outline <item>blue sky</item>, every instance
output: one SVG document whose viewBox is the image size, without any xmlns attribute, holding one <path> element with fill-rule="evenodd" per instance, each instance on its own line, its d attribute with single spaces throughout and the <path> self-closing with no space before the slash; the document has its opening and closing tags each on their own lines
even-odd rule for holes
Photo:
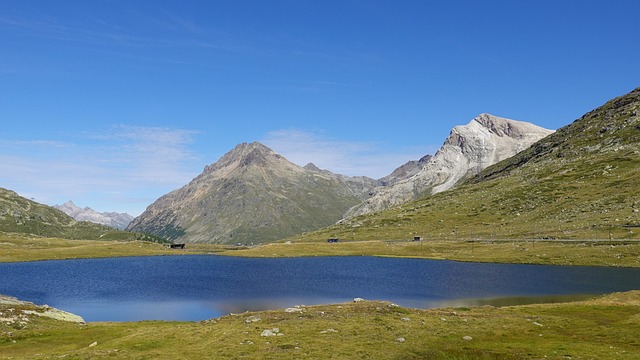
<svg viewBox="0 0 640 360">
<path fill-rule="evenodd" d="M 301 166 L 309 162 L 341 174 L 382 177 L 401 164 L 437 150 L 453 126 L 464 124 L 483 112 L 558 129 L 606 101 L 640 86 L 640 50 L 637 25 L 640 1 L 466 1 L 288 0 L 170 1 L 0 0 L 0 186 L 49 205 L 60 204 L 67 200 L 102 211 L 128 212 L 136 216 L 158 197 L 184 185 L 240 142 L 260 141 Z"/>
</svg>

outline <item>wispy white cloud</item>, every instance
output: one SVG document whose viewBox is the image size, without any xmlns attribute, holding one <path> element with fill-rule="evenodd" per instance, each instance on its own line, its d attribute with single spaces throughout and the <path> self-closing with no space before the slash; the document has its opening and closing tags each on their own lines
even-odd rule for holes
<svg viewBox="0 0 640 360">
<path fill-rule="evenodd" d="M 199 132 L 188 130 L 153 127 L 118 126 L 105 133 L 99 134 L 88 134 L 89 137 L 106 143 L 105 148 L 110 154 L 106 161 L 119 163 L 128 168 L 131 177 L 152 183 L 165 184 L 172 184 L 183 181 L 187 177 L 193 175 L 185 169 L 184 164 L 200 159 L 190 148 L 194 136 Z"/>
<path fill-rule="evenodd" d="M 68 141 L 30 140 L 19 141 L 0 140 L 0 186 L 14 190 L 22 195 L 50 205 L 58 204 L 70 199 L 81 205 L 90 206 L 101 211 L 126 211 L 136 215 L 158 197 L 185 184 L 198 174 L 196 169 L 201 169 L 200 158 L 190 147 L 197 132 L 187 130 L 166 128 L 118 126 L 101 133 L 85 133 Z"/>
<path fill-rule="evenodd" d="M 29 18 L 9 17 L 0 16 L 0 26 L 12 30 L 17 31 L 29 36 L 82 44 L 89 44 L 101 46 L 112 46 L 136 48 L 145 48 L 149 47 L 162 48 L 202 48 L 228 50 L 236 50 L 237 46 L 227 47 L 216 44 L 209 40 L 204 31 L 200 29 L 196 30 L 196 24 L 190 24 L 185 20 L 173 19 L 169 22 L 159 21 L 155 24 L 158 30 L 165 32 L 163 36 L 141 35 L 129 27 L 120 26 L 103 20 L 95 19 L 90 24 L 80 21 L 72 22 L 52 17 Z M 170 23 L 178 24 L 174 26 L 166 25 Z"/>
<path fill-rule="evenodd" d="M 367 176 L 375 178 L 380 178 L 389 174 L 397 167 L 411 160 L 416 160 L 425 155 L 434 152 L 437 148 L 428 144 L 397 149 L 389 149 L 381 143 L 343 140 L 332 138 L 322 131 L 317 131 L 294 129 L 285 129 L 270 132 L 260 141 L 293 162 L 302 166 L 310 162 L 323 169 L 329 170 L 336 173 L 353 176 Z"/>
<path fill-rule="evenodd" d="M 28 146 L 44 146 L 54 148 L 64 148 L 69 146 L 69 144 L 60 141 L 50 140 L 10 140 L 0 139 L 0 146 L 5 147 L 21 148 Z"/>
</svg>

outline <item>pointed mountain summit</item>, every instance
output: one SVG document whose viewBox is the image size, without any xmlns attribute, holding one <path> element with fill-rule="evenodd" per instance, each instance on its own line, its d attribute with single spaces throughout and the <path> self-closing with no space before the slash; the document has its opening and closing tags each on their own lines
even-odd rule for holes
<svg viewBox="0 0 640 360">
<path fill-rule="evenodd" d="M 255 243 L 275 240 L 299 233 L 318 229 L 335 223 L 346 210 L 365 199 L 372 188 L 378 184 L 377 180 L 361 177 L 346 177 L 313 167 L 304 168 L 294 164 L 261 143 L 255 142 L 239 144 L 213 164 L 206 166 L 203 172 L 186 185 L 163 196 L 152 204 L 128 226 L 128 230 L 147 232 L 179 242 L 206 243 Z"/>
<path fill-rule="evenodd" d="M 217 173 L 217 175 L 226 175 L 229 171 L 246 169 L 252 166 L 267 166 L 269 163 L 274 164 L 286 159 L 269 148 L 258 142 L 244 143 L 238 145 L 233 149 L 227 153 L 220 159 L 212 165 L 206 166 L 202 175 L 212 174 Z"/>
<path fill-rule="evenodd" d="M 467 125 L 454 127 L 443 145 L 433 157 L 425 157 L 415 164 L 409 163 L 398 169 L 393 173 L 407 174 L 407 178 L 393 179 L 390 186 L 376 188 L 372 197 L 351 209 L 345 214 L 346 218 L 386 209 L 425 196 L 441 192 L 450 189 L 460 182 L 478 173 L 484 168 L 510 157 L 527 148 L 535 142 L 554 132 L 530 123 L 503 118 L 484 113 L 476 117 Z"/>
</svg>

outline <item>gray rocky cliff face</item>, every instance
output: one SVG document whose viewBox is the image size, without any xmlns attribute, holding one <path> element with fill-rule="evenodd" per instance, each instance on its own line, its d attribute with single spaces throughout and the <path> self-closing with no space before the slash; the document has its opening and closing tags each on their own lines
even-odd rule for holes
<svg viewBox="0 0 640 360">
<path fill-rule="evenodd" d="M 379 184 L 376 180 L 364 177 L 347 177 L 322 170 L 311 164 L 301 168 L 260 143 L 240 144 L 213 164 L 206 166 L 203 172 L 188 184 L 161 197 L 130 224 L 128 230 L 146 232 L 171 239 L 177 242 L 206 243 L 254 243 L 277 240 L 292 235 L 325 227 L 338 221 L 346 210 L 367 198 L 372 188 Z"/>
<path fill-rule="evenodd" d="M 431 161 L 432 155 L 426 155 L 417 161 L 410 161 L 402 165 L 396 169 L 389 175 L 380 179 L 381 185 L 384 186 L 388 186 L 409 178 L 421 171 L 425 164 Z"/>
<path fill-rule="evenodd" d="M 88 207 L 83 208 L 77 207 L 72 201 L 68 201 L 61 205 L 54 205 L 53 207 L 64 212 L 66 214 L 70 216 L 77 221 L 87 221 L 98 224 L 109 226 L 117 229 L 124 230 L 135 217 L 125 213 L 107 212 L 100 213 Z"/>
<path fill-rule="evenodd" d="M 389 186 L 377 187 L 370 198 L 346 212 L 345 219 L 364 214 L 379 211 L 414 200 L 422 196 L 430 195 L 450 189 L 463 180 L 478 173 L 483 169 L 498 162 L 513 156 L 553 132 L 530 123 L 502 118 L 485 113 L 478 116 L 467 125 L 454 127 L 443 145 L 433 157 L 424 157 L 418 166 L 410 165 L 406 172 L 407 176 L 398 180 L 391 180 Z"/>
</svg>

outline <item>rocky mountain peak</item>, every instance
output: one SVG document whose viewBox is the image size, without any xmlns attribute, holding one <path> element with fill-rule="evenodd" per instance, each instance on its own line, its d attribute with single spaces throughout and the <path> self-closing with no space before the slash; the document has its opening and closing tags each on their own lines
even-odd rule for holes
<svg viewBox="0 0 640 360">
<path fill-rule="evenodd" d="M 312 163 L 308 163 L 308 164 L 304 166 L 304 169 L 315 172 L 322 172 L 322 170 L 314 164 Z"/>
<path fill-rule="evenodd" d="M 503 118 L 484 113 L 471 120 L 468 124 L 454 127 L 442 146 L 433 157 L 429 158 L 422 164 L 409 163 L 396 170 L 399 174 L 406 173 L 411 175 L 398 181 L 388 183 L 392 186 L 384 186 L 375 189 L 373 196 L 347 212 L 345 218 L 381 210 L 429 195 L 448 190 L 466 178 L 475 174 L 489 166 L 514 155 L 530 146 L 535 142 L 554 132 L 529 123 Z"/>
<path fill-rule="evenodd" d="M 377 182 L 373 179 L 361 177 L 352 178 L 321 170 L 312 164 L 302 167 L 292 163 L 264 145 L 255 142 L 239 144 L 212 165 L 207 166 L 203 172 L 188 184 L 163 196 L 153 203 L 129 225 L 130 230 L 147 232 L 181 242 L 246 243 L 275 240 L 298 233 L 317 229 L 335 223 L 347 209 L 365 199 Z"/>
<path fill-rule="evenodd" d="M 73 201 L 69 200 L 70 201 L 67 201 L 61 205 L 57 205 L 59 209 L 63 207 L 68 209 L 72 211 L 80 210 L 80 209 Z"/>
<path fill-rule="evenodd" d="M 276 161 L 281 160 L 284 158 L 269 148 L 259 143 L 255 142 L 256 143 L 249 144 L 248 150 L 241 158 L 241 164 L 244 166 L 249 166 L 253 164 L 260 166 L 264 166 L 275 160 Z"/>
<path fill-rule="evenodd" d="M 483 113 L 471 121 L 476 122 L 485 128 L 491 133 L 501 137 L 505 136 L 518 139 L 521 138 L 526 137 L 539 132 L 540 127 L 530 123 L 498 117 L 487 113 Z"/>
<path fill-rule="evenodd" d="M 477 117 L 472 120 L 472 122 L 476 122 L 491 132 L 499 136 L 512 136 L 514 127 L 512 125 L 515 120 L 509 120 L 502 118 L 497 117 L 487 113 L 483 113 Z"/>
<path fill-rule="evenodd" d="M 246 168 L 253 165 L 261 167 L 272 165 L 275 163 L 287 160 L 268 147 L 258 142 L 254 142 L 250 143 L 240 143 L 213 164 L 206 166 L 202 175 L 219 172 L 222 169 L 226 168 L 230 171 L 239 168 Z"/>
</svg>

